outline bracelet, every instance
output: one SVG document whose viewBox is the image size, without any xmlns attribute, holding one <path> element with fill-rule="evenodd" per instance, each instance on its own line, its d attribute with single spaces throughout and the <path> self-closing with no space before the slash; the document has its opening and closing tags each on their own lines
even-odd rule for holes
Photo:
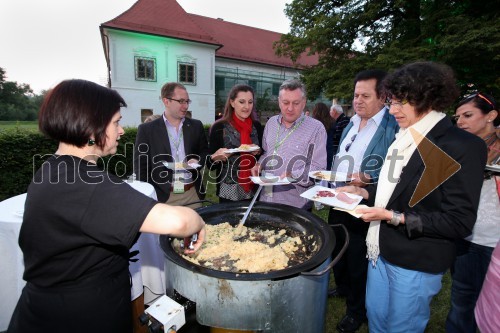
<svg viewBox="0 0 500 333">
<path fill-rule="evenodd" d="M 391 219 L 387 221 L 387 223 L 392 225 L 397 226 L 401 223 L 402 219 L 402 213 L 401 213 L 397 211 L 392 211 L 392 217 Z"/>
</svg>

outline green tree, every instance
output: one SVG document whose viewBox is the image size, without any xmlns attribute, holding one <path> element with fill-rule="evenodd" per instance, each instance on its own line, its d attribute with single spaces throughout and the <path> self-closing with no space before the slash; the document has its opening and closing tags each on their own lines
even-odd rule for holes
<svg viewBox="0 0 500 333">
<path fill-rule="evenodd" d="M 327 97 L 348 99 L 352 98 L 353 78 L 358 71 L 370 68 L 393 69 L 410 62 L 422 60 L 438 61 L 448 64 L 455 70 L 459 84 L 464 92 L 472 87 L 491 93 L 498 98 L 500 91 L 500 80 L 498 73 L 500 58 L 500 24 L 498 19 L 497 0 L 476 1 L 472 0 L 458 1 L 436 0 L 363 0 L 295 0 L 291 3 L 286 5 L 285 12 L 291 22 L 291 31 L 274 44 L 277 55 L 286 55 L 295 60 L 304 52 L 312 54 L 317 53 L 319 57 L 318 65 L 303 69 L 303 79 L 308 87 L 308 97 L 315 98 L 322 90 Z"/>
<path fill-rule="evenodd" d="M 43 95 L 35 95 L 28 84 L 19 84 L 16 82 L 6 81 L 6 71 L 0 67 L 0 120 L 36 120 Z"/>
</svg>

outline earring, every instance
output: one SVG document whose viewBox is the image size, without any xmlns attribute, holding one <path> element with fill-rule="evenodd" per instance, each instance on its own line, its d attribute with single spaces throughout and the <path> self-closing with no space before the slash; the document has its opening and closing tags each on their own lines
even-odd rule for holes
<svg viewBox="0 0 500 333">
<path fill-rule="evenodd" d="M 96 142 L 92 139 L 89 139 L 88 142 L 88 146 L 93 146 L 95 143 Z"/>
</svg>

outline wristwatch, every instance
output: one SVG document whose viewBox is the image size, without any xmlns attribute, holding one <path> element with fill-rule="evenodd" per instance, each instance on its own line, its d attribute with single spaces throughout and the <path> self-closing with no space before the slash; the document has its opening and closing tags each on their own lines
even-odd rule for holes
<svg viewBox="0 0 500 333">
<path fill-rule="evenodd" d="M 401 223 L 402 219 L 402 213 L 401 213 L 397 211 L 392 211 L 392 218 L 386 222 L 392 225 L 397 226 Z"/>
</svg>

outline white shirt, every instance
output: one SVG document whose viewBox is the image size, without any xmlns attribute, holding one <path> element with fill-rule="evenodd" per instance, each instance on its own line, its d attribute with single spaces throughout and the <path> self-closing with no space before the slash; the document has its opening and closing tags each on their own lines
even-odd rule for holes
<svg viewBox="0 0 500 333">
<path fill-rule="evenodd" d="M 481 191 L 479 205 L 477 215 L 477 219 L 472 234 L 465 239 L 471 242 L 481 245 L 491 247 L 495 247 L 500 239 L 500 206 L 494 177 L 484 180 L 483 186 Z"/>
<path fill-rule="evenodd" d="M 335 156 L 333 170 L 350 174 L 359 172 L 366 150 L 384 117 L 385 106 L 376 114 L 368 120 L 366 126 L 361 130 L 359 130 L 361 119 L 356 113 L 350 120 L 353 124 L 343 141 L 341 142 L 338 154 Z M 348 151 L 345 150 L 348 145 L 350 145 Z M 353 141 L 354 134 L 356 135 Z"/>
</svg>

